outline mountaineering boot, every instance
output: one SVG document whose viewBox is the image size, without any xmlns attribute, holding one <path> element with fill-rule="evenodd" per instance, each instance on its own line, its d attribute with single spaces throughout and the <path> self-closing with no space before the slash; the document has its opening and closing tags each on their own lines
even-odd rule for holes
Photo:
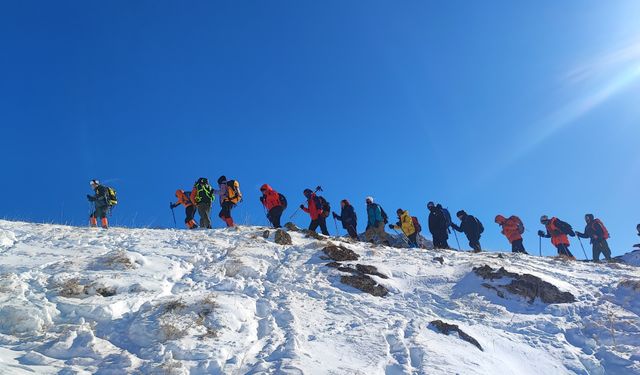
<svg viewBox="0 0 640 375">
<path fill-rule="evenodd" d="M 196 229 L 197 227 L 197 226 L 196 222 L 192 219 L 193 220 L 190 220 L 187 224 L 190 230 L 191 229 Z"/>
<path fill-rule="evenodd" d="M 108 229 L 108 221 L 106 217 L 101 219 L 101 225 L 103 229 Z"/>
<path fill-rule="evenodd" d="M 233 227 L 235 226 L 232 218 L 231 217 L 224 219 L 225 223 L 226 221 L 227 227 Z"/>
<path fill-rule="evenodd" d="M 97 218 L 95 217 L 90 217 L 90 226 L 93 227 L 97 227 Z"/>
</svg>

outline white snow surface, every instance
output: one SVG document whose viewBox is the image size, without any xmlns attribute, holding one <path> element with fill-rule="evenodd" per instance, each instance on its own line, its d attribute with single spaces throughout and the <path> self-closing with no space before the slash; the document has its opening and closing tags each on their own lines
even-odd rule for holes
<svg viewBox="0 0 640 375">
<path fill-rule="evenodd" d="M 0 374 L 518 374 L 640 374 L 640 275 L 638 268 L 622 264 L 572 262 L 508 253 L 470 253 L 445 250 L 399 249 L 352 242 L 336 238 L 321 241 L 305 237 L 301 232 L 291 232 L 293 246 L 275 245 L 273 229 L 268 239 L 261 237 L 266 228 L 254 227 L 191 231 L 112 228 L 108 230 L 0 221 Z M 546 305 L 538 300 L 532 303 L 513 295 L 497 296 L 471 269 L 485 264 L 495 268 L 503 267 L 511 272 L 533 274 L 576 296 L 576 303 Z M 321 250 L 330 243 L 345 245 L 361 256 L 357 263 L 376 266 L 389 279 L 373 278 L 391 292 L 385 297 L 375 297 L 340 283 L 342 272 L 327 266 Z M 483 351 L 456 336 L 439 334 L 428 325 L 437 319 L 456 325 L 479 342 Z"/>
</svg>

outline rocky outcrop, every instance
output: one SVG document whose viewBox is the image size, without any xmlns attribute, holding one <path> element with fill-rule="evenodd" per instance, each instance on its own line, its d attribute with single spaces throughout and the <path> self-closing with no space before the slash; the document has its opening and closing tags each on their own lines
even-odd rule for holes
<svg viewBox="0 0 640 375">
<path fill-rule="evenodd" d="M 281 229 L 278 229 L 275 233 L 275 243 L 282 245 L 292 245 L 292 240 L 290 235 L 285 231 Z"/>
<path fill-rule="evenodd" d="M 459 338 L 475 346 L 480 350 L 483 351 L 482 347 L 477 340 L 460 329 L 458 325 L 450 324 L 446 323 L 440 320 L 433 320 L 429 325 L 430 328 L 437 332 L 445 335 L 449 335 L 455 332 Z"/>
<path fill-rule="evenodd" d="M 353 261 L 358 260 L 359 257 L 354 251 L 342 246 L 336 245 L 331 245 L 324 248 L 323 251 L 330 259 L 340 262 L 343 261 Z"/>
<path fill-rule="evenodd" d="M 325 238 L 324 236 L 314 231 L 308 230 L 302 230 L 302 231 L 305 235 L 306 238 L 313 238 L 317 240 L 324 240 Z"/>
<path fill-rule="evenodd" d="M 349 285 L 366 293 L 370 294 L 374 296 L 382 297 L 386 296 L 389 292 L 384 286 L 380 285 L 373 280 L 369 275 L 362 274 L 355 275 L 341 276 L 341 282 L 347 285 Z"/>
<path fill-rule="evenodd" d="M 296 226 L 297 225 L 291 222 L 287 222 L 284 226 L 287 230 L 292 231 L 300 231 L 300 228 Z"/>
<path fill-rule="evenodd" d="M 492 269 L 489 265 L 483 265 L 485 266 L 472 268 L 475 274 L 485 280 L 491 281 L 504 278 L 508 278 L 512 279 L 510 283 L 505 285 L 499 285 L 487 283 L 482 285 L 489 289 L 495 290 L 500 297 L 505 298 L 505 291 L 514 294 L 521 296 L 527 299 L 529 303 L 533 303 L 537 297 L 543 302 L 548 304 L 571 303 L 576 301 L 575 296 L 569 292 L 562 292 L 556 286 L 537 277 L 529 274 L 519 274 L 507 271 L 502 267 L 497 270 Z"/>
</svg>

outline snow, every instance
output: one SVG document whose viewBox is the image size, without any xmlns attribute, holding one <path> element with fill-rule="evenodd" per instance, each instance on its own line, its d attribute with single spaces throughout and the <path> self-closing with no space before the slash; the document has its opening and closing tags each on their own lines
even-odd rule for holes
<svg viewBox="0 0 640 375">
<path fill-rule="evenodd" d="M 637 268 L 626 264 L 573 262 L 508 253 L 480 253 L 390 248 L 334 238 L 323 241 L 307 238 L 301 233 L 292 231 L 293 246 L 282 246 L 262 237 L 263 227 L 190 231 L 112 228 L 107 231 L 99 229 L 0 221 L 0 373 L 5 374 L 231 374 L 285 373 L 336 374 L 640 374 L 640 275 Z M 518 296 L 497 297 L 471 269 L 485 264 L 513 272 L 532 274 L 576 296 L 576 303 L 547 305 L 537 300 L 531 304 Z M 327 266 L 321 250 L 330 242 L 348 247 L 361 256 L 357 263 L 375 266 L 390 279 L 372 277 L 391 292 L 386 298 L 373 297 L 340 282 L 341 271 Z M 480 342 L 483 351 L 454 335 L 445 336 L 429 328 L 429 322 L 438 319 L 454 324 Z"/>
</svg>

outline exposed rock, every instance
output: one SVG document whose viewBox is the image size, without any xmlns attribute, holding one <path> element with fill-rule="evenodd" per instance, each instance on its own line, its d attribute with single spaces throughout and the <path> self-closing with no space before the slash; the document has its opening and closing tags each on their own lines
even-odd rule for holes
<svg viewBox="0 0 640 375">
<path fill-rule="evenodd" d="M 528 274 L 519 274 L 507 271 L 502 267 L 495 272 L 489 265 L 483 265 L 485 266 L 472 268 L 474 272 L 483 279 L 491 281 L 504 278 L 511 278 L 512 280 L 508 285 L 499 285 L 483 284 L 483 286 L 488 287 L 497 291 L 502 290 L 525 297 L 532 303 L 538 298 L 543 302 L 548 304 L 563 303 L 572 303 L 576 301 L 575 296 L 569 292 L 562 292 L 555 286 L 535 276 Z M 504 294 L 497 293 L 499 296 L 504 298 Z"/>
<path fill-rule="evenodd" d="M 388 279 L 388 276 L 385 275 L 378 272 L 377 268 L 374 266 L 368 265 L 356 264 L 356 270 L 364 274 L 370 275 L 374 275 L 380 277 L 384 279 Z"/>
<path fill-rule="evenodd" d="M 470 343 L 475 346 L 480 350 L 483 351 L 482 347 L 477 340 L 466 333 L 460 329 L 458 325 L 450 324 L 446 323 L 440 320 L 433 320 L 429 325 L 429 327 L 436 331 L 445 335 L 449 335 L 452 333 L 457 333 L 458 337 L 463 340 Z"/>
<path fill-rule="evenodd" d="M 275 243 L 282 245 L 292 245 L 292 240 L 290 235 L 285 231 L 281 229 L 277 229 L 275 233 Z"/>
<path fill-rule="evenodd" d="M 270 232 L 269 230 L 265 230 L 262 235 L 262 236 L 264 239 L 268 239 L 270 236 Z"/>
<path fill-rule="evenodd" d="M 345 247 L 336 245 L 332 245 L 324 248 L 323 252 L 332 259 L 336 261 L 351 261 L 358 260 L 359 256 L 353 251 Z"/>
<path fill-rule="evenodd" d="M 284 226 L 287 230 L 292 231 L 300 231 L 300 228 L 295 225 L 295 224 L 291 222 L 287 222 Z"/>
<path fill-rule="evenodd" d="M 358 274 L 357 270 L 348 266 L 343 266 L 341 263 L 337 262 L 331 262 L 326 264 L 326 266 L 333 268 L 335 268 L 340 271 L 342 272 L 346 272 L 352 274 Z"/>
<path fill-rule="evenodd" d="M 433 261 L 437 261 L 438 262 L 442 265 L 444 262 L 444 258 L 440 256 L 441 257 L 435 257 L 434 256 Z"/>
<path fill-rule="evenodd" d="M 340 280 L 343 283 L 349 285 L 366 293 L 370 294 L 374 296 L 383 297 L 389 293 L 387 289 L 383 286 L 376 283 L 371 277 L 367 275 L 362 274 L 358 275 L 342 276 Z"/>
<path fill-rule="evenodd" d="M 623 287 L 630 289 L 637 292 L 640 292 L 640 280 L 632 280 L 628 279 L 622 281 L 618 284 L 618 288 Z"/>
<path fill-rule="evenodd" d="M 504 255 L 501 253 L 499 253 L 497 257 L 501 259 L 504 259 Z"/>
<path fill-rule="evenodd" d="M 305 235 L 306 238 L 313 238 L 319 240 L 323 240 L 326 238 L 314 231 L 308 230 L 302 230 L 302 231 Z"/>
</svg>

